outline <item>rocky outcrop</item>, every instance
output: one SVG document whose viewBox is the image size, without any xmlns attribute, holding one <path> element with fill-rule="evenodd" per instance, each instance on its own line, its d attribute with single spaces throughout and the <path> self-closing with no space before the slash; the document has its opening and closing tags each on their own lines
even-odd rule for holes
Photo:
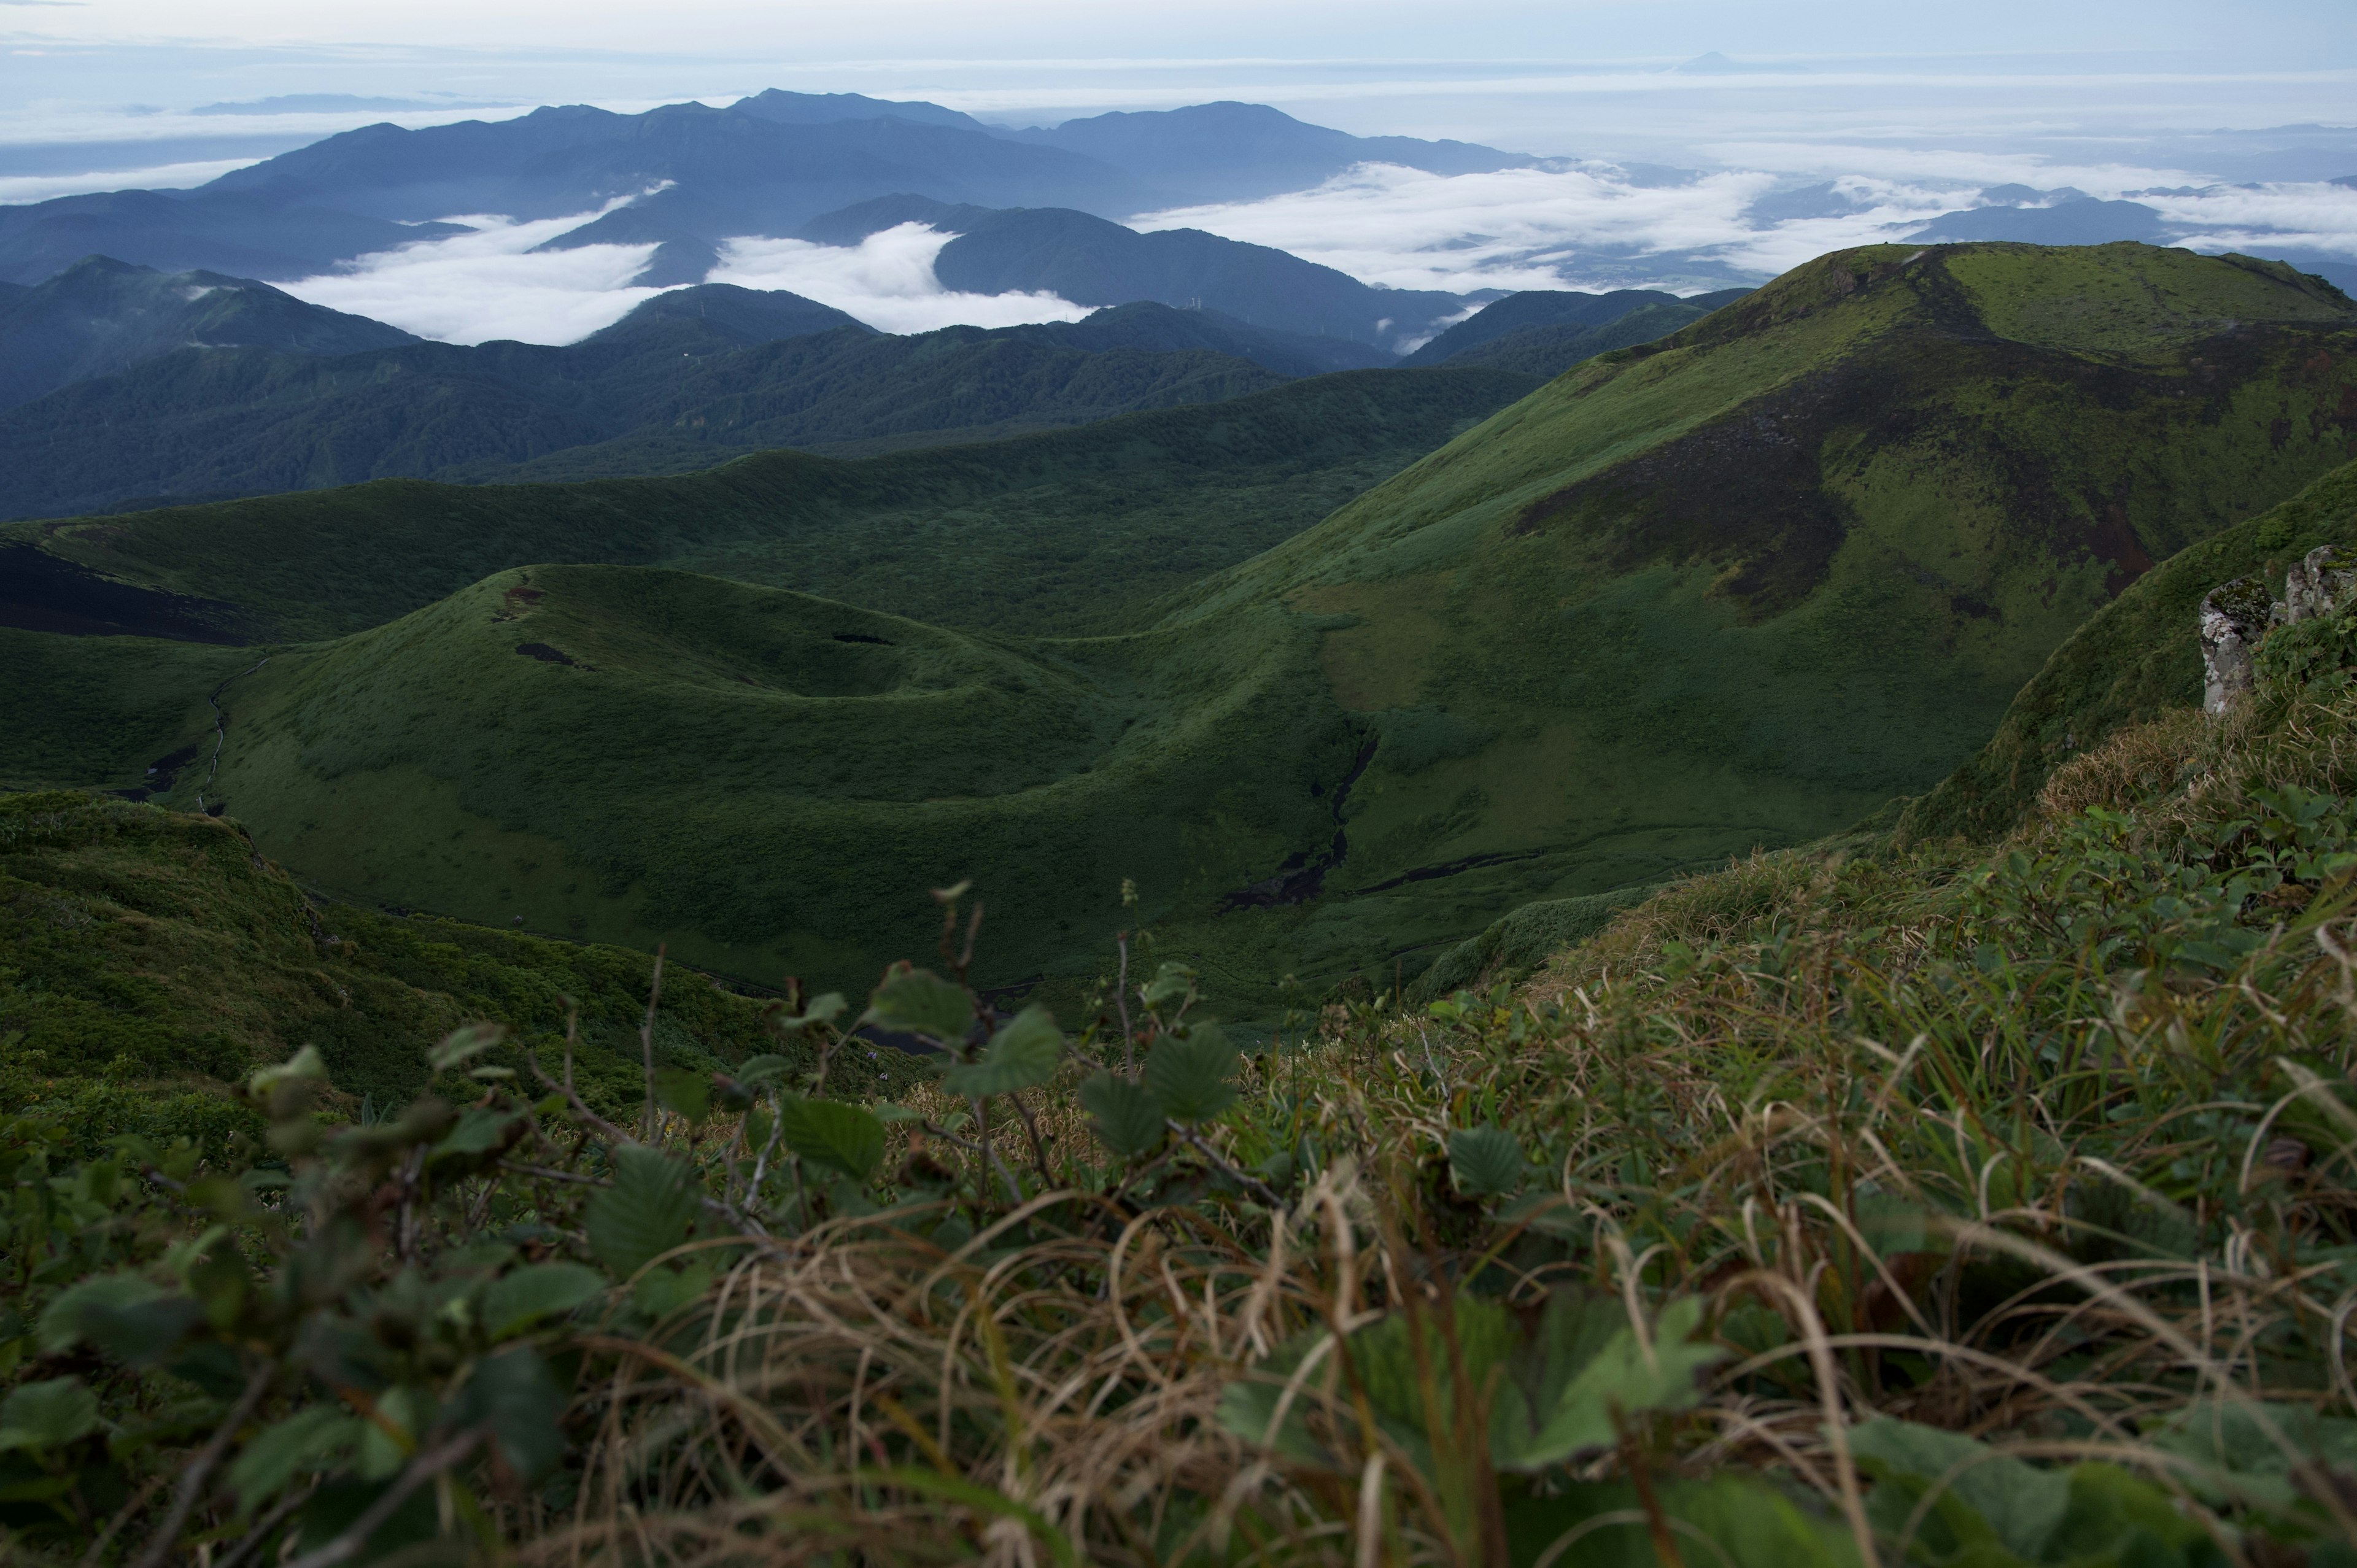
<svg viewBox="0 0 2357 1568">
<path fill-rule="evenodd" d="M 2276 607 L 2260 577 L 2245 576 L 2221 585 L 2204 597 L 2200 611 L 2200 632 L 2204 662 L 2204 711 L 2220 714 L 2255 688 L 2254 648 L 2273 620 Z"/>
<path fill-rule="evenodd" d="M 2200 633 L 2204 662 L 2204 709 L 2212 714 L 2222 714 L 2238 699 L 2251 693 L 2255 684 L 2255 648 L 2272 626 L 2291 625 L 2337 613 L 2357 597 L 2357 552 L 2338 544 L 2320 545 L 2287 570 L 2283 600 L 2273 599 L 2261 576 L 2244 576 L 2220 585 L 2204 597 L 2200 611 Z"/>
</svg>

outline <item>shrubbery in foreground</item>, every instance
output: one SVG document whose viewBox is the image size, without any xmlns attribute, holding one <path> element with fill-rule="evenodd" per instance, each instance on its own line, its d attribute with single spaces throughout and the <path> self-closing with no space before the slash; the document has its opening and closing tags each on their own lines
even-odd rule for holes
<svg viewBox="0 0 2357 1568">
<path fill-rule="evenodd" d="M 1665 890 L 1518 993 L 1461 993 L 1417 1015 L 1330 1009 L 1316 1039 L 1246 1059 L 1207 1021 L 1189 974 L 1167 967 L 1074 1036 L 1037 1010 L 1000 1018 L 961 983 L 971 924 L 946 931 L 941 969 L 888 974 L 861 1017 L 942 1045 L 939 1080 L 879 1105 L 829 1092 L 853 1010 L 828 997 L 771 1017 L 776 1048 L 701 1073 L 647 1060 L 644 1105 L 625 1126 L 569 1089 L 566 1058 L 463 1029 L 436 1049 L 435 1095 L 373 1121 L 330 1117 L 316 1057 L 256 1073 L 242 1091 L 267 1139 L 230 1158 L 132 1136 L 95 1162 L 69 1154 L 82 1131 L 34 1112 L 5 1125 L 0 1514 L 22 1559 L 142 1563 L 1048 1562 L 2319 1564 L 2357 1561 L 2357 1401 L 2344 1347 L 2357 1300 L 2350 1039 L 2357 987 L 2357 700 L 2330 670 L 2275 671 L 2252 711 L 2133 730 L 2056 775 L 2037 819 L 1990 855 L 1958 845 L 1768 854 Z"/>
</svg>

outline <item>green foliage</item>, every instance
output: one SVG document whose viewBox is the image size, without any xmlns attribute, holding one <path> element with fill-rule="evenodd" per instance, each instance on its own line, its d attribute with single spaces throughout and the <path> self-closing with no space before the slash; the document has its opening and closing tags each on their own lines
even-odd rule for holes
<svg viewBox="0 0 2357 1568">
<path fill-rule="evenodd" d="M 1049 1010 L 1034 1003 L 994 1033 L 975 1061 L 952 1066 L 944 1076 L 945 1086 L 953 1093 L 975 1099 L 1041 1085 L 1054 1076 L 1063 1058 L 1065 1040 Z"/>
<path fill-rule="evenodd" d="M 1449 1163 L 1459 1190 L 1479 1197 L 1509 1196 L 1521 1187 L 1525 1172 L 1525 1159 L 1520 1141 L 1503 1128 L 1482 1126 L 1450 1133 L 1448 1144 Z"/>
<path fill-rule="evenodd" d="M 889 972 L 876 991 L 862 1021 L 893 1031 L 920 1035 L 944 1046 L 963 1042 L 976 1018 L 974 1000 L 964 988 L 924 970 L 903 964 Z"/>
<path fill-rule="evenodd" d="M 626 1278 L 636 1274 L 659 1256 L 686 1242 L 699 1209 L 694 1175 L 686 1166 L 654 1149 L 629 1145 L 614 1151 L 614 1180 L 589 1201 L 584 1216 L 590 1250 L 613 1273 Z"/>
<path fill-rule="evenodd" d="M 883 1122 L 872 1112 L 859 1106 L 836 1101 L 798 1098 L 781 1098 L 776 1115 L 784 1143 L 800 1157 L 834 1169 L 860 1183 L 869 1179 L 881 1161 L 885 1151 L 886 1131 Z"/>
<path fill-rule="evenodd" d="M 1195 1123 L 1212 1119 L 1236 1101 L 1238 1091 L 1232 1079 L 1237 1065 L 1237 1052 L 1216 1024 L 1202 1022 L 1157 1040 L 1146 1058 L 1140 1081 L 1168 1119 L 1184 1123 Z"/>
<path fill-rule="evenodd" d="M 1166 1135 L 1166 1114 L 1162 1101 L 1149 1089 L 1110 1072 L 1098 1072 L 1085 1080 L 1077 1091 L 1081 1102 L 1092 1115 L 1094 1133 L 1111 1152 L 1124 1160 L 1135 1160 L 1160 1146 Z"/>
</svg>

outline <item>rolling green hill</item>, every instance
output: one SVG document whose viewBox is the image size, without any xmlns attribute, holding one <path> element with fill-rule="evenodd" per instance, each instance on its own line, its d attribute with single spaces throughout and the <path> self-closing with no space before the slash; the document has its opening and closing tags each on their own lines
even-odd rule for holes
<svg viewBox="0 0 2357 1568">
<path fill-rule="evenodd" d="M 1152 597 L 1265 550 L 1532 389 L 1532 379 L 1491 371 L 1361 371 L 1310 379 L 1238 400 L 1146 413 L 1070 431 L 855 462 L 790 452 L 761 453 L 697 475 L 594 483 L 465 487 L 395 481 L 66 523 L 0 525 L 0 540 L 35 541 L 47 557 L 206 601 L 218 633 L 239 642 L 328 638 L 382 624 L 508 566 L 543 562 L 671 564 L 821 594 L 949 624 L 1059 630 L 1132 625 Z M 0 624 L 39 624 L 6 615 L 6 578 L 0 575 Z"/>
<path fill-rule="evenodd" d="M 1638 886 L 1752 848 L 1815 838 L 1941 779 L 1986 740 L 2014 693 L 2077 626 L 2159 561 L 2278 502 L 2350 456 L 2357 307 L 2285 267 L 2134 245 L 2061 250 L 1996 244 L 1856 250 L 1821 259 L 1667 339 L 1585 363 L 1264 553 L 1178 586 L 1114 635 L 1061 638 L 953 532 L 881 571 L 782 572 L 778 516 L 813 517 L 815 459 L 759 459 L 693 479 L 486 492 L 397 486 L 68 526 L 47 543 L 64 556 L 241 608 L 247 624 L 340 641 L 280 650 L 223 694 L 231 717 L 215 789 L 266 852 L 340 893 L 611 941 L 672 940 L 696 962 L 760 979 L 793 972 L 849 988 L 924 939 L 924 886 L 974 875 L 990 909 L 989 982 L 1084 985 L 1134 876 L 1162 954 L 1197 962 L 1228 1017 L 1268 1017 L 1287 993 L 1404 980 L 1512 908 Z M 1083 532 L 1002 521 L 993 537 L 1048 562 Z M 829 527 L 798 560 L 832 560 L 880 535 Z M 1117 494 L 1127 473 L 1107 424 L 1093 479 Z M 1056 589 L 1119 595 L 1125 579 L 1107 570 Z"/>
</svg>

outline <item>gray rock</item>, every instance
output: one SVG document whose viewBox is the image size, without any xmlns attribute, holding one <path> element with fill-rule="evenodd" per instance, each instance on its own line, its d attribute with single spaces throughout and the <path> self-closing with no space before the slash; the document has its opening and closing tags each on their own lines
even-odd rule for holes
<svg viewBox="0 0 2357 1568">
<path fill-rule="evenodd" d="M 2200 611 L 2200 629 L 2205 672 L 2204 712 L 2219 715 L 2255 689 L 2254 647 L 2280 610 L 2258 576 L 2245 576 L 2221 585 L 2204 597 Z"/>
</svg>

